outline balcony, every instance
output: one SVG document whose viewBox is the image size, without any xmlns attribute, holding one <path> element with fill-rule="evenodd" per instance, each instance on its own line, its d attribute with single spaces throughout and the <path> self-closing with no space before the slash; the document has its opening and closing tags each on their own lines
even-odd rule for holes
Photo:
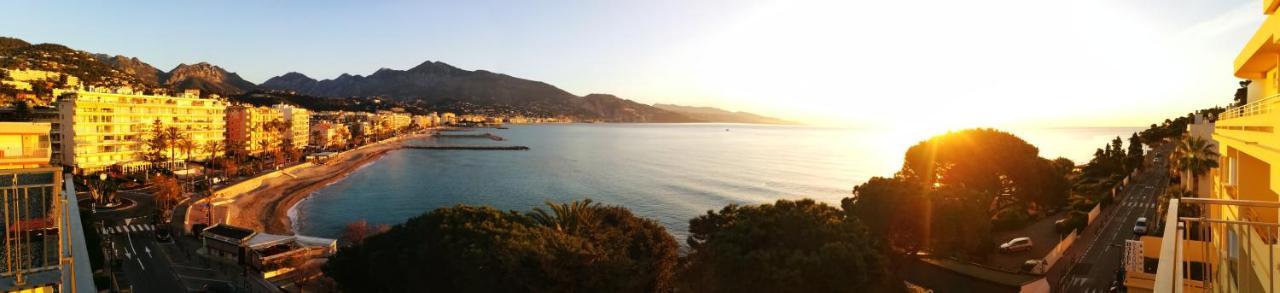
<svg viewBox="0 0 1280 293">
<path fill-rule="evenodd" d="M 1219 120 L 1226 120 L 1270 113 L 1270 112 L 1276 108 L 1274 104 L 1280 100 L 1280 94 L 1277 94 L 1255 101 L 1249 103 L 1244 105 L 1228 108 L 1219 116 Z"/>
</svg>

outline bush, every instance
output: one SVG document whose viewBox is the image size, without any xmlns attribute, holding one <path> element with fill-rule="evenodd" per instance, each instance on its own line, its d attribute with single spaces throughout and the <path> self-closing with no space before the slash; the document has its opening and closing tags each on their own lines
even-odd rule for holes
<svg viewBox="0 0 1280 293">
<path fill-rule="evenodd" d="M 1088 213 L 1078 211 L 1074 211 L 1069 214 L 1069 227 L 1073 230 L 1077 232 L 1082 232 L 1087 227 L 1088 223 Z"/>
<path fill-rule="evenodd" d="M 1109 195 L 1104 195 L 1099 199 L 1098 203 L 1102 205 L 1103 208 L 1109 207 L 1115 202 L 1113 197 L 1108 194 Z"/>
<path fill-rule="evenodd" d="M 773 204 L 750 206 L 729 205 L 718 212 L 709 212 L 690 221 L 689 243 L 691 248 L 680 277 L 680 292 L 877 292 L 900 291 L 900 282 L 892 282 L 887 259 L 857 217 L 848 217 L 839 209 L 809 200 L 792 201 L 780 200 Z"/>
</svg>

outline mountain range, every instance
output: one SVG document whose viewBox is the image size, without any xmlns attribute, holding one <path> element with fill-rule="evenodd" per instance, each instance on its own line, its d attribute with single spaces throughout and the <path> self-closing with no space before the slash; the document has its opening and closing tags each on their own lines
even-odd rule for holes
<svg viewBox="0 0 1280 293">
<path fill-rule="evenodd" d="M 272 92 L 310 97 L 359 98 L 386 100 L 388 105 L 407 105 L 414 109 L 493 115 L 522 115 L 540 117 L 568 117 L 583 121 L 622 122 L 715 122 L 780 123 L 784 121 L 752 114 L 708 110 L 713 108 L 682 107 L 671 105 L 652 106 L 606 94 L 575 95 L 545 82 L 530 80 L 484 70 L 464 70 L 439 61 L 428 61 L 405 70 L 383 68 L 367 76 L 343 74 L 333 79 L 318 80 L 296 72 L 273 77 L 260 84 L 248 82 L 235 73 L 209 63 L 181 64 L 165 72 L 135 57 L 89 53 L 54 44 L 30 44 L 20 39 L 0 37 L 0 69 L 34 69 L 66 73 L 78 77 L 91 86 L 130 86 L 143 89 L 164 88 L 175 90 L 194 89 L 226 96 L 237 96 Z M 350 102 L 316 102 L 328 105 L 344 105 Z"/>
<path fill-rule="evenodd" d="M 712 107 L 701 107 L 685 106 L 670 104 L 659 104 L 652 105 L 657 108 L 677 113 L 697 120 L 730 123 L 772 124 L 799 124 L 795 122 L 740 111 L 729 111 Z"/>
</svg>

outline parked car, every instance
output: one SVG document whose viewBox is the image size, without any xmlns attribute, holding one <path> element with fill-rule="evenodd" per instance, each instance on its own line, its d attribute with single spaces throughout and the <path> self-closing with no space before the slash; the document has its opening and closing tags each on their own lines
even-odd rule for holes
<svg viewBox="0 0 1280 293">
<path fill-rule="evenodd" d="M 1145 235 L 1148 229 L 1147 218 L 1143 217 L 1139 217 L 1133 229 L 1133 232 L 1138 235 Z"/>
<path fill-rule="evenodd" d="M 1000 250 L 1004 252 L 1013 252 L 1030 250 L 1033 246 L 1033 241 L 1028 237 L 1019 237 L 1011 240 L 1005 243 L 1000 245 Z"/>
</svg>

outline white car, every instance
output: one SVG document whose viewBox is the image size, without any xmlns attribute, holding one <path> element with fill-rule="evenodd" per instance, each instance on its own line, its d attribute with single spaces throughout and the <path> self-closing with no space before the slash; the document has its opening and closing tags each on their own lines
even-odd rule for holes
<svg viewBox="0 0 1280 293">
<path fill-rule="evenodd" d="M 1034 245 L 1032 240 L 1028 237 L 1019 237 L 1011 240 L 1005 243 L 1000 245 L 1000 250 L 1004 252 L 1013 252 L 1030 250 Z"/>
<path fill-rule="evenodd" d="M 1133 232 L 1138 235 L 1144 235 L 1147 233 L 1148 227 L 1147 222 L 1147 218 L 1143 217 L 1139 217 L 1133 229 Z"/>
</svg>

